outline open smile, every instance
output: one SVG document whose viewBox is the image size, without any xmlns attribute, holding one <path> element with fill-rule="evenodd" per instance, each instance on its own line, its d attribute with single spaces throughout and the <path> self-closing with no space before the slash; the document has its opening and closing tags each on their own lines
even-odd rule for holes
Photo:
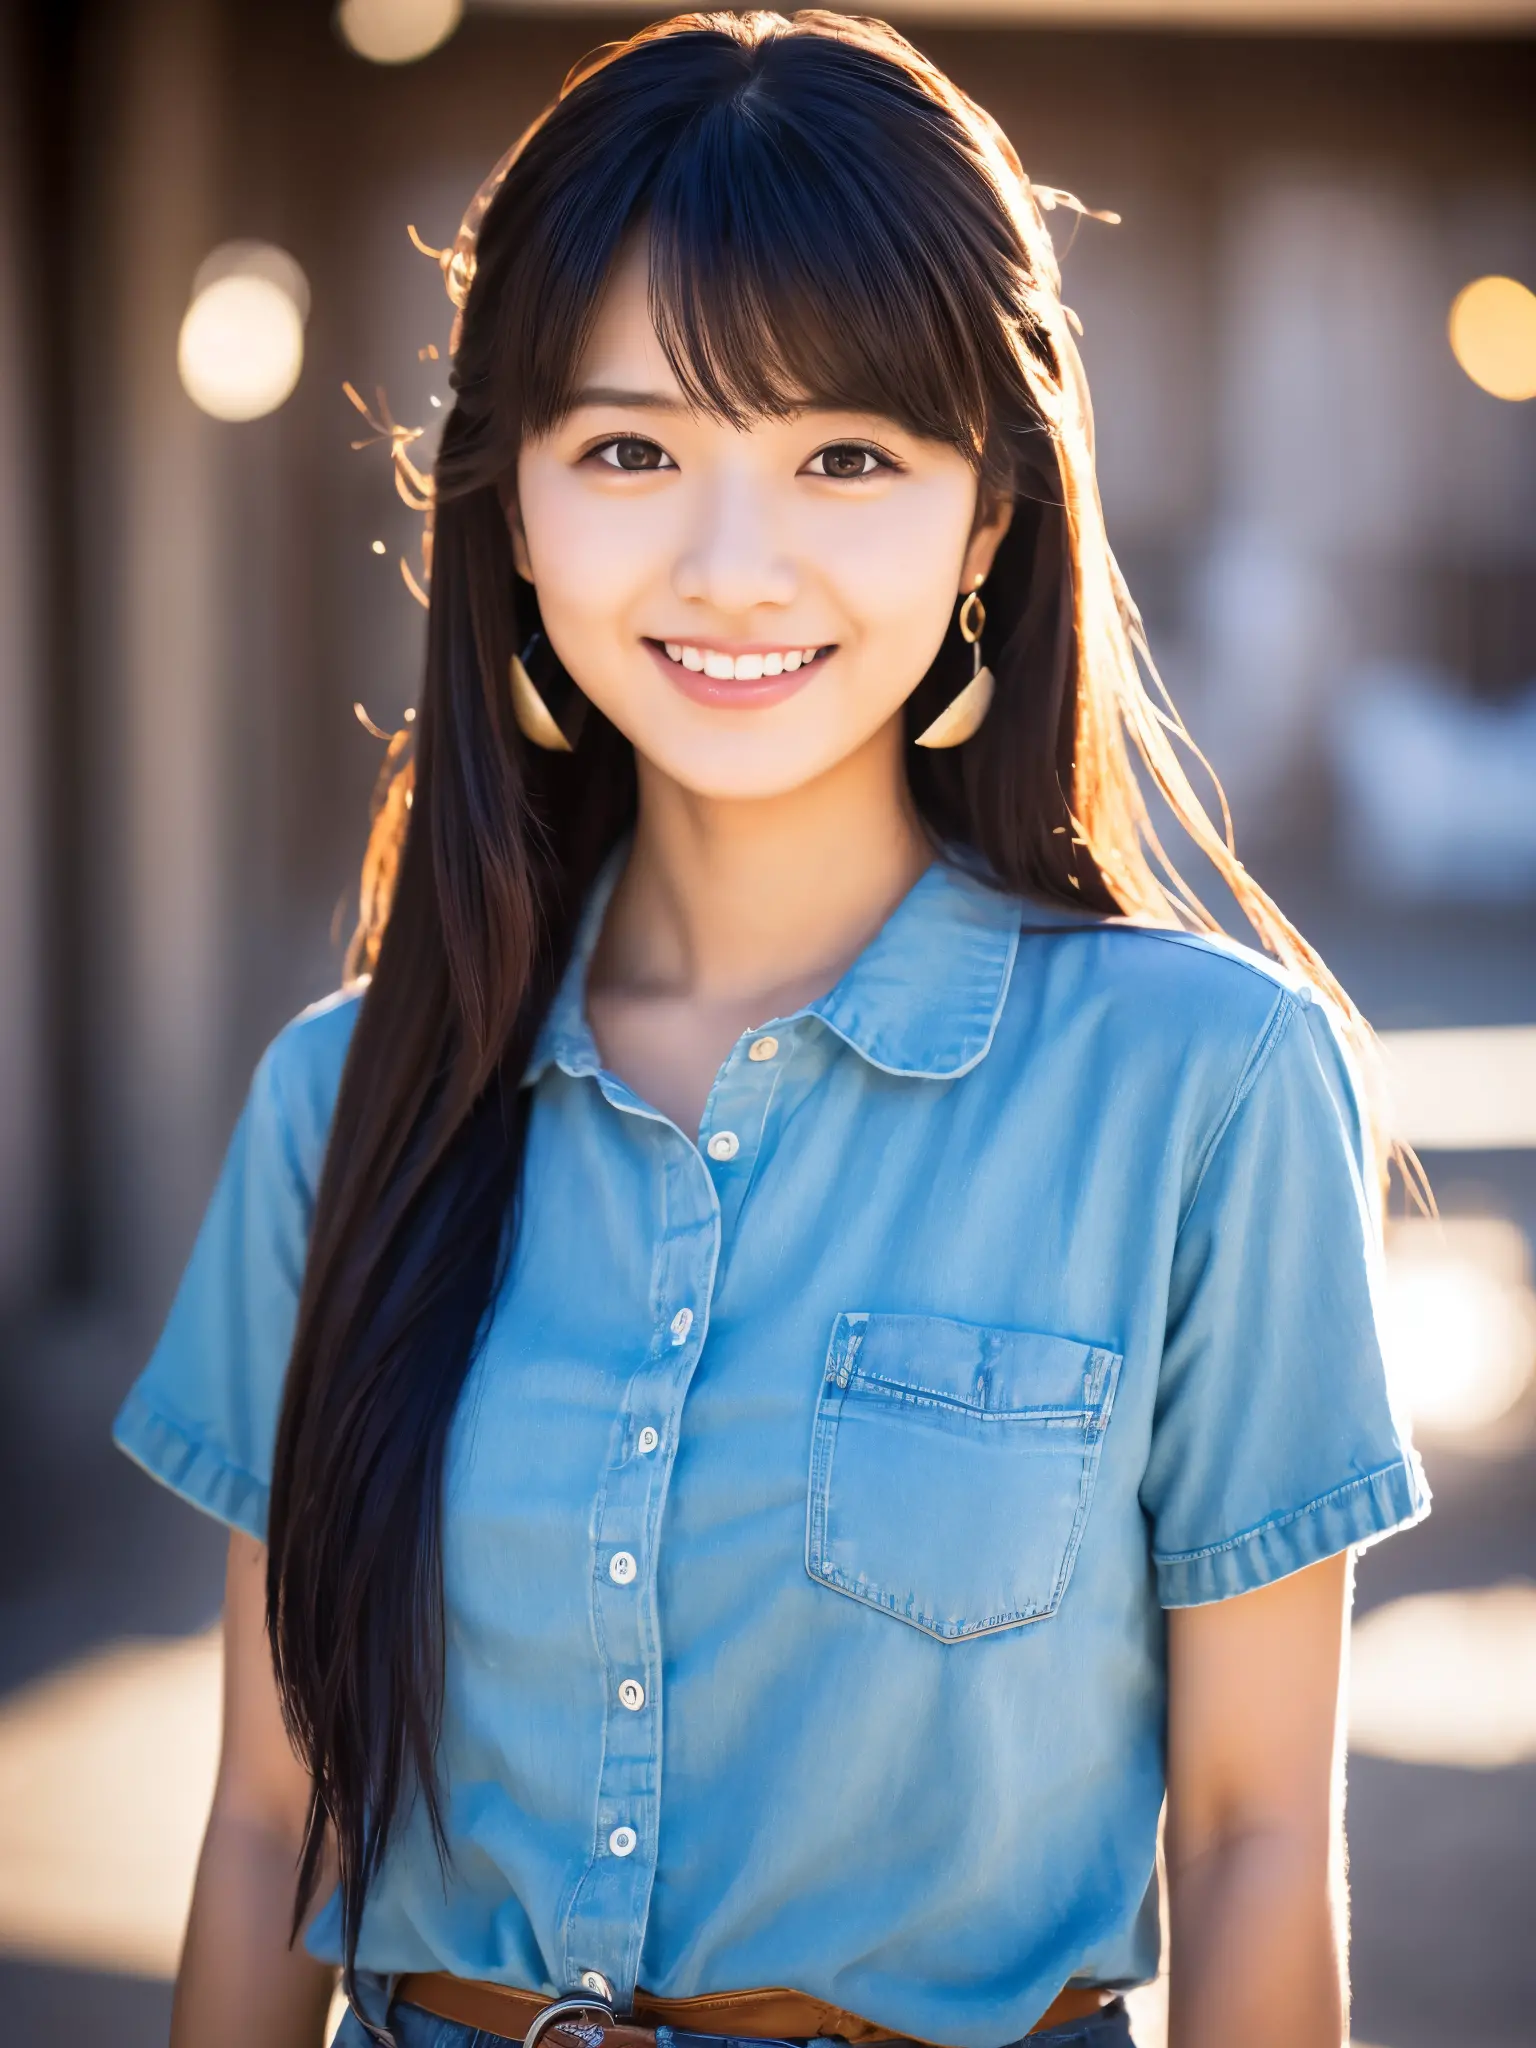
<svg viewBox="0 0 1536 2048">
<path fill-rule="evenodd" d="M 724 646 L 718 643 L 646 639 L 645 644 L 670 680 L 684 694 L 700 703 L 763 708 L 795 693 L 836 650 L 834 645 Z"/>
<path fill-rule="evenodd" d="M 670 640 L 661 643 L 669 660 L 689 671 L 704 674 L 714 679 L 744 681 L 795 673 L 832 649 L 818 646 L 762 648 L 734 653 L 716 646 Z"/>
</svg>

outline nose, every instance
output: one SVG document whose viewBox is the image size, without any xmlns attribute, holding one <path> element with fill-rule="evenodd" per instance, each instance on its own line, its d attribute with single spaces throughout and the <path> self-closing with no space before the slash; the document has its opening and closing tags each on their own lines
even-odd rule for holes
<svg viewBox="0 0 1536 2048">
<path fill-rule="evenodd" d="M 771 502 L 771 487 L 745 462 L 730 464 L 711 477 L 699 493 L 694 522 L 674 566 L 674 587 L 679 598 L 727 616 L 741 617 L 761 607 L 789 607 L 798 593 L 799 579 L 793 559 L 784 547 Z"/>
</svg>

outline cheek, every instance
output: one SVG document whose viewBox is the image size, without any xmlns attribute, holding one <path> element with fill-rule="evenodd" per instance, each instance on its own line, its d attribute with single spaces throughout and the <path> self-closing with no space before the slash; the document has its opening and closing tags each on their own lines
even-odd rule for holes
<svg viewBox="0 0 1536 2048">
<path fill-rule="evenodd" d="M 533 460 L 519 470 L 520 503 L 530 565 L 539 593 L 541 610 L 553 638 L 590 642 L 615 626 L 655 573 L 660 522 L 634 518 L 634 505 L 619 504 L 586 487 L 586 479 L 567 467 Z"/>
<path fill-rule="evenodd" d="M 974 512 L 974 487 L 967 471 L 959 480 L 946 477 L 903 484 L 878 503 L 859 509 L 859 516 L 839 521 L 842 531 L 822 536 L 819 559 L 832 566 L 850 615 L 859 621 L 864 639 L 881 651 L 895 641 L 930 658 L 943 636 L 956 595 Z"/>
</svg>

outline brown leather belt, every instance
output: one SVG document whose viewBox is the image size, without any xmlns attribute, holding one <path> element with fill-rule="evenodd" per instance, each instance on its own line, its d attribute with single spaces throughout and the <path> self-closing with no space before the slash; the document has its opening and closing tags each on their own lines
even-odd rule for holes
<svg viewBox="0 0 1536 2048">
<path fill-rule="evenodd" d="M 600 2003 L 582 2001 L 584 2010 L 539 2029 L 538 2048 L 656 2048 L 655 2026 L 753 2040 L 792 2040 L 836 2034 L 856 2046 L 909 2039 L 796 1991 L 776 1988 L 748 1990 L 680 1999 L 657 1998 L 637 1989 L 631 2018 L 608 2019 Z M 511 2042 L 520 2042 L 553 2001 L 535 1993 L 440 1973 L 411 1973 L 398 1980 L 395 1997 L 430 2014 Z M 1068 1986 L 1027 2032 L 1037 2033 L 1092 2017 L 1114 1998 L 1112 1991 Z"/>
</svg>

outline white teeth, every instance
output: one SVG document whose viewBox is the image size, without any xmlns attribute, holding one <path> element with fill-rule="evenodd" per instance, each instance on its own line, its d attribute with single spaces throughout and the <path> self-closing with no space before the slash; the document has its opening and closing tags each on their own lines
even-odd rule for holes
<svg viewBox="0 0 1536 2048">
<path fill-rule="evenodd" d="M 663 645 L 669 658 L 689 670 L 722 680 L 756 680 L 794 672 L 816 659 L 818 650 L 813 647 L 744 654 L 733 656 L 720 650 L 699 648 L 688 643 L 665 641 Z"/>
</svg>

